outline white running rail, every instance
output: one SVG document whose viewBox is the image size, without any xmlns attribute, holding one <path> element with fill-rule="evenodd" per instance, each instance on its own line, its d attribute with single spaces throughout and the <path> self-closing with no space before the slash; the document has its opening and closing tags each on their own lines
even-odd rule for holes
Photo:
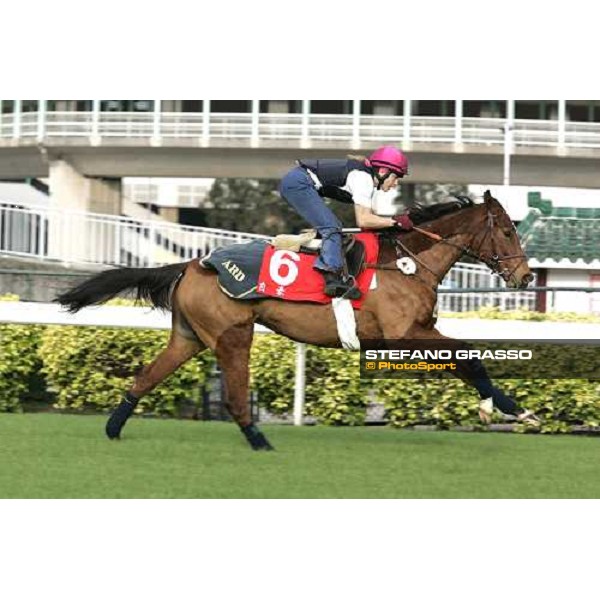
<svg viewBox="0 0 600 600">
<path fill-rule="evenodd" d="M 525 291 L 508 292 L 504 291 L 496 293 L 492 292 L 452 293 L 451 289 L 484 288 L 494 288 L 503 289 L 505 285 L 504 281 L 498 276 L 492 273 L 488 267 L 479 264 L 457 263 L 450 271 L 441 283 L 440 288 L 446 291 L 442 294 L 438 294 L 438 311 L 443 312 L 459 312 L 472 311 L 487 307 L 496 307 L 504 311 L 521 309 L 536 310 L 536 293 Z"/>
<path fill-rule="evenodd" d="M 185 226 L 149 220 L 139 220 L 127 217 L 26 206 L 0 202 L 0 253 L 26 257 L 75 263 L 109 264 L 132 267 L 146 267 L 186 261 L 206 254 L 215 248 L 257 239 L 264 239 L 265 236 L 218 229 Z"/>
</svg>

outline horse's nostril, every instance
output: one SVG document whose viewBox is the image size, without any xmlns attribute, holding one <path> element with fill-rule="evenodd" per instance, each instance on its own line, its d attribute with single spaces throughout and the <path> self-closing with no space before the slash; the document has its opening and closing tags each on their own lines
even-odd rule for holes
<svg viewBox="0 0 600 600">
<path fill-rule="evenodd" d="M 524 283 L 528 284 L 532 282 L 534 278 L 534 275 L 531 273 L 527 273 L 522 279 L 523 283 Z"/>
</svg>

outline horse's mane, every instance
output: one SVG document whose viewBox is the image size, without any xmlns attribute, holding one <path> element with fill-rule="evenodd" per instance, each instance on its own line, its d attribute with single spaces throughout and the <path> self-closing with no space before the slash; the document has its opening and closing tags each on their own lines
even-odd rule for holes
<svg viewBox="0 0 600 600">
<path fill-rule="evenodd" d="M 450 201 L 429 206 L 418 205 L 410 209 L 408 214 L 415 225 L 419 226 L 424 223 L 431 222 L 443 217 L 477 205 L 473 200 L 464 196 L 462 196 Z M 418 253 L 431 245 L 430 239 L 416 233 L 410 232 L 400 234 L 404 240 L 410 240 L 410 244 L 411 250 Z M 395 243 L 399 233 L 396 228 L 385 229 L 379 230 L 378 235 L 387 248 L 395 248 Z"/>
<path fill-rule="evenodd" d="M 415 225 L 419 225 L 423 223 L 435 220 L 447 214 L 471 207 L 475 205 L 474 201 L 464 195 L 451 201 L 428 206 L 424 206 L 418 205 L 408 211 L 411 219 Z"/>
</svg>

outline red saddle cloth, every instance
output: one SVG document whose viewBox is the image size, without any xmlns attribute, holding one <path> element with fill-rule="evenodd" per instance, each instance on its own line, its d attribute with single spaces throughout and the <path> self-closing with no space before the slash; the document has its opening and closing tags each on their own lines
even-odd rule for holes
<svg viewBox="0 0 600 600">
<path fill-rule="evenodd" d="M 325 281 L 322 274 L 312 267 L 318 255 L 293 252 L 289 250 L 277 250 L 273 246 L 269 246 L 264 253 L 256 291 L 263 295 L 292 301 L 307 301 L 321 303 L 330 303 L 333 299 L 324 294 Z M 378 237 L 373 233 L 359 233 L 354 236 L 365 245 L 365 262 L 373 264 L 377 262 L 379 248 Z M 354 308 L 359 309 L 366 296 L 375 272 L 374 268 L 365 268 L 356 279 L 356 283 L 362 294 L 360 299 L 351 301 Z"/>
</svg>

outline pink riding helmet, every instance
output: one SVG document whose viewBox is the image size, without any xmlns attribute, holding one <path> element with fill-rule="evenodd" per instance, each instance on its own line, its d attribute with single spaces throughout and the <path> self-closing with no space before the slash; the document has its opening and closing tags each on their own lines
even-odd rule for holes
<svg viewBox="0 0 600 600">
<path fill-rule="evenodd" d="M 390 169 L 394 173 L 401 177 L 408 174 L 408 160 L 405 154 L 399 149 L 393 146 L 382 146 L 373 152 L 369 157 L 369 161 L 373 167 L 381 167 Z"/>
</svg>

